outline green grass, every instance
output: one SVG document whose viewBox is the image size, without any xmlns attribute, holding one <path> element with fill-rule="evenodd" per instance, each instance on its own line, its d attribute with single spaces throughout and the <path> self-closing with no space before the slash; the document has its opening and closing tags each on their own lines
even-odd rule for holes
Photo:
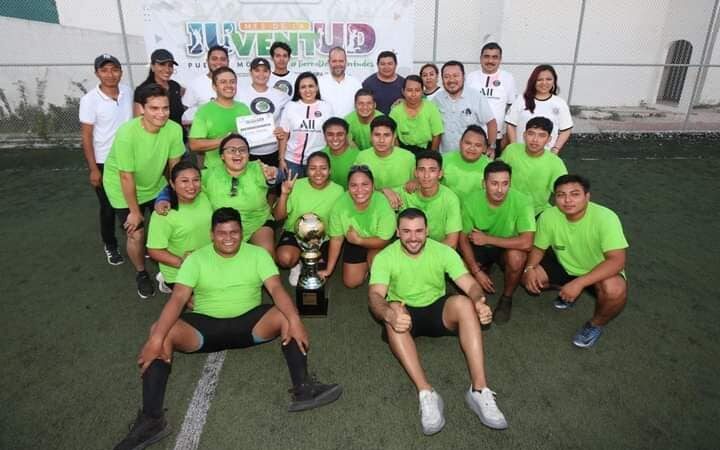
<svg viewBox="0 0 720 450">
<path fill-rule="evenodd" d="M 430 380 L 445 399 L 447 424 L 443 432 L 430 438 L 421 436 L 415 394 L 406 376 L 380 338 L 380 329 L 367 312 L 365 287 L 349 292 L 333 277 L 330 316 L 305 321 L 311 336 L 311 369 L 322 379 L 343 383 L 346 393 L 332 406 L 300 414 L 287 414 L 289 377 L 277 343 L 228 353 L 200 443 L 204 449 L 253 449 L 570 448 L 716 448 L 720 439 L 719 324 L 717 238 L 720 201 L 717 190 L 720 161 L 715 142 L 624 142 L 570 147 L 566 156 L 569 169 L 591 177 L 594 200 L 614 209 L 621 217 L 630 245 L 627 273 L 630 281 L 629 306 L 607 329 L 596 348 L 585 351 L 573 348 L 569 338 L 592 312 L 593 300 L 585 295 L 571 311 L 557 312 L 551 306 L 552 292 L 536 298 L 517 292 L 512 321 L 504 327 L 492 326 L 484 335 L 488 379 L 511 426 L 506 432 L 496 432 L 484 427 L 462 402 L 469 378 L 456 338 L 418 339 L 418 346 Z M 75 449 L 110 448 L 123 436 L 140 403 L 140 382 L 134 359 L 166 296 L 140 302 L 135 293 L 131 267 L 105 265 L 96 222 L 96 200 L 87 183 L 79 150 L 1 151 L 2 240 L 0 329 L 4 331 L 0 385 L 0 449 L 50 448 Z M 206 356 L 176 355 L 165 404 L 175 433 L 155 448 L 172 448 Z M 692 159 L 671 160 L 674 155 Z"/>
</svg>

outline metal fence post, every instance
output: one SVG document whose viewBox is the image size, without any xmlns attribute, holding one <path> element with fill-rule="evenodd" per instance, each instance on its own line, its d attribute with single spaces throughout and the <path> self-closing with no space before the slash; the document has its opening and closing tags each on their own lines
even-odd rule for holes
<svg viewBox="0 0 720 450">
<path fill-rule="evenodd" d="M 434 19 L 433 38 L 433 47 L 432 60 L 433 64 L 437 64 L 437 42 L 438 38 L 437 33 L 438 35 L 439 12 L 439 0 L 435 0 L 435 15 Z"/>
<path fill-rule="evenodd" d="M 124 14 L 122 8 L 122 0 L 117 0 L 117 5 L 122 37 L 124 48 L 125 57 L 125 61 L 131 89 L 134 90 L 135 86 L 133 78 L 132 69 L 130 65 L 130 57 L 126 31 L 124 21 Z"/>
<path fill-rule="evenodd" d="M 574 82 L 575 75 L 579 52 L 579 48 L 581 37 L 584 19 L 585 12 L 586 0 L 582 0 L 581 4 L 580 15 L 576 39 L 571 72 L 570 81 L 570 85 L 566 101 L 568 105 L 571 105 L 572 96 L 573 92 Z"/>
</svg>

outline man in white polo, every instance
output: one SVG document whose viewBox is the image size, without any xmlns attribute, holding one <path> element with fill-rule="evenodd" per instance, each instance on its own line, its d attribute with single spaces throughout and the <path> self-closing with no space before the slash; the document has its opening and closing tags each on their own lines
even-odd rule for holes
<svg viewBox="0 0 720 450">
<path fill-rule="evenodd" d="M 362 88 L 361 82 L 350 75 L 346 74 L 347 58 L 345 50 L 341 47 L 335 47 L 330 50 L 328 57 L 328 65 L 330 69 L 330 73 L 319 77 L 319 83 L 321 98 L 332 105 L 335 116 L 342 118 L 354 110 L 354 97 L 357 91 Z"/>
</svg>

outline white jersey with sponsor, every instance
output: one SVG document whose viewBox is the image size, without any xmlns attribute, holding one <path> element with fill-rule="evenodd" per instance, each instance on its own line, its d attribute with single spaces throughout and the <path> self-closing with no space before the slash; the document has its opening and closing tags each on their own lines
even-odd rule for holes
<svg viewBox="0 0 720 450">
<path fill-rule="evenodd" d="M 132 118 L 133 102 L 133 93 L 127 84 L 119 84 L 119 93 L 117 101 L 103 93 L 98 86 L 87 93 L 81 98 L 79 108 L 79 121 L 83 124 L 93 125 L 93 145 L 95 162 L 103 165 L 110 151 L 117 129 L 123 124 Z"/>
<path fill-rule="evenodd" d="M 475 89 L 484 95 L 490 106 L 496 119 L 498 127 L 498 139 L 502 137 L 504 127 L 507 105 L 513 104 L 517 95 L 514 77 L 508 72 L 500 69 L 493 74 L 486 74 L 481 69 L 468 74 L 465 81 L 465 85 Z"/>
<path fill-rule="evenodd" d="M 278 75 L 274 72 L 272 72 L 268 81 L 268 85 L 286 93 L 291 99 L 293 97 L 295 81 L 298 75 L 297 73 L 290 71 L 284 75 Z"/>
<path fill-rule="evenodd" d="M 285 106 L 290 100 L 288 96 L 283 92 L 274 88 L 268 87 L 263 91 L 258 91 L 251 85 L 244 85 L 239 88 L 234 99 L 247 105 L 253 114 L 259 114 L 272 113 L 276 127 L 279 126 L 280 119 Z M 254 147 L 250 149 L 251 154 L 258 155 L 264 155 L 271 154 L 277 151 L 277 144 L 273 143 Z"/>
<path fill-rule="evenodd" d="M 208 74 L 202 74 L 191 81 L 186 87 L 185 93 L 182 98 L 182 102 L 187 108 L 182 116 L 182 120 L 183 124 L 187 124 L 191 123 L 198 108 L 217 96 L 213 87 L 211 78 L 206 75 Z"/>
<path fill-rule="evenodd" d="M 323 100 L 319 100 L 311 104 L 307 104 L 300 101 L 293 101 L 288 103 L 283 112 L 280 125 L 289 134 L 285 156 L 287 161 L 305 165 L 310 155 L 323 149 L 326 144 L 322 128 L 325 121 L 333 116 L 332 106 Z"/>
<path fill-rule="evenodd" d="M 516 141 L 522 143 L 524 139 L 523 135 L 527 121 L 534 117 L 545 117 L 549 119 L 553 122 L 553 130 L 551 134 L 551 140 L 547 147 L 552 147 L 555 145 L 559 131 L 570 130 L 573 126 L 573 122 L 568 105 L 565 100 L 560 97 L 553 95 L 546 100 L 541 100 L 535 99 L 535 109 L 533 113 L 526 109 L 524 97 L 520 94 L 512 105 L 505 119 L 507 123 L 516 127 Z"/>
<path fill-rule="evenodd" d="M 363 87 L 361 82 L 355 78 L 349 75 L 345 75 L 344 79 L 340 83 L 329 74 L 320 77 L 318 81 L 319 85 L 321 98 L 332 105 L 334 114 L 338 117 L 344 117 L 354 110 L 354 97 L 356 92 Z"/>
</svg>

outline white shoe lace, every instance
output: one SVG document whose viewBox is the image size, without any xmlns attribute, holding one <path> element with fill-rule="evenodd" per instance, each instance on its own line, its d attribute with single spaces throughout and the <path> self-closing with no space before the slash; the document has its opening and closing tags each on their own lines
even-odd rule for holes
<svg viewBox="0 0 720 450">
<path fill-rule="evenodd" d="M 441 413 L 438 407 L 438 401 L 437 396 L 438 394 L 433 391 L 421 391 L 419 395 L 420 408 L 421 419 L 423 423 L 435 424 L 441 421 Z"/>
<path fill-rule="evenodd" d="M 498 419 L 504 416 L 497 406 L 495 399 L 496 393 L 488 388 L 483 388 L 479 394 L 482 407 L 484 413 L 494 419 Z"/>
</svg>

